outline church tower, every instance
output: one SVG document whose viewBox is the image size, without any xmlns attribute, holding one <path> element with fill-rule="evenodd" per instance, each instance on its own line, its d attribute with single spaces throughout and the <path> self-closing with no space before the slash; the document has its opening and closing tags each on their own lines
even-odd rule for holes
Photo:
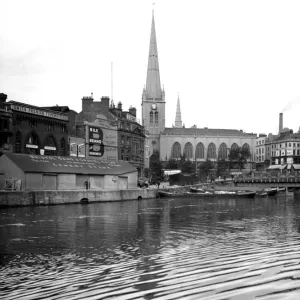
<svg viewBox="0 0 300 300">
<path fill-rule="evenodd" d="M 160 153 L 159 145 L 160 135 L 165 129 L 165 91 L 161 88 L 158 56 L 156 34 L 155 29 L 154 12 L 152 12 L 152 21 L 149 52 L 148 61 L 147 76 L 146 81 L 146 86 L 143 90 L 142 99 L 142 124 L 149 133 L 149 145 L 150 155 L 155 154 L 159 159 L 159 151 Z"/>
<path fill-rule="evenodd" d="M 181 116 L 180 103 L 179 96 L 178 94 L 177 107 L 175 121 L 175 127 L 180 128 L 182 128 L 182 121 Z"/>
</svg>

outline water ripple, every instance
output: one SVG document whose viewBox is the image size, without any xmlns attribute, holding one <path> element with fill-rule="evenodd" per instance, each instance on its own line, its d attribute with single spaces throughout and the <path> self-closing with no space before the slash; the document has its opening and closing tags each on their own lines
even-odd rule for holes
<svg viewBox="0 0 300 300">
<path fill-rule="evenodd" d="M 26 299 L 165 299 L 298 299 L 300 294 L 300 238 L 299 234 L 300 218 L 300 204 L 292 199 L 278 198 L 265 200 L 250 200 L 242 199 L 210 200 L 185 199 L 132 201 L 115 203 L 100 203 L 83 206 L 73 205 L 54 207 L 12 209 L 2 210 L 0 225 L 0 298 L 9 300 Z"/>
</svg>

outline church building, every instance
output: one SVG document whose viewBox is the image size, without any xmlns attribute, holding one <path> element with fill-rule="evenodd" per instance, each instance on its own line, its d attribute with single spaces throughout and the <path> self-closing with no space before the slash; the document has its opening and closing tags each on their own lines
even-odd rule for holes
<svg viewBox="0 0 300 300">
<path fill-rule="evenodd" d="M 166 106 L 165 91 L 161 87 L 157 45 L 154 16 L 153 12 L 150 40 L 146 84 L 142 94 L 142 124 L 149 133 L 149 143 L 150 161 L 159 159 L 164 162 L 170 159 L 180 159 L 180 155 L 184 155 L 188 160 L 201 162 L 209 159 L 215 161 L 218 159 L 228 159 L 228 155 L 231 148 L 241 147 L 245 147 L 249 148 L 252 155 L 251 161 L 253 161 L 254 150 L 256 138 L 256 134 L 250 133 L 246 133 L 241 130 L 233 129 L 225 129 L 199 128 L 195 125 L 189 129 L 184 127 L 181 117 L 180 100 L 178 95 L 175 126 L 168 128 L 165 127 L 166 115 Z"/>
</svg>

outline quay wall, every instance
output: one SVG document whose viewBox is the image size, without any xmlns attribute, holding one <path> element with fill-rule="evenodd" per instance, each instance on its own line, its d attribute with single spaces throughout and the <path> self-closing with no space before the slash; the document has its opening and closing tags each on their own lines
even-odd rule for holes
<svg viewBox="0 0 300 300">
<path fill-rule="evenodd" d="M 34 191 L 0 191 L 0 207 L 18 207 L 25 206 L 48 205 L 69 204 L 80 203 L 82 199 L 88 199 L 88 203 L 99 202 L 107 202 L 118 201 L 133 200 L 152 199 L 157 197 L 157 189 L 132 189 L 128 190 L 48 190 L 42 191 L 38 190 Z"/>
</svg>

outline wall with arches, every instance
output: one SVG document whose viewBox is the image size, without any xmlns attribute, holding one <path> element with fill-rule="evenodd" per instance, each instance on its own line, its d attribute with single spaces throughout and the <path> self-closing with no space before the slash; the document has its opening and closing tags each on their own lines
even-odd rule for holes
<svg viewBox="0 0 300 300">
<path fill-rule="evenodd" d="M 227 159 L 229 151 L 232 147 L 246 147 L 248 146 L 253 158 L 256 137 L 255 135 L 234 137 L 234 136 L 227 137 L 207 136 L 206 137 L 198 136 L 194 137 L 190 136 L 179 136 L 161 135 L 160 142 L 160 159 L 163 161 L 169 160 L 171 158 L 179 159 L 181 155 L 185 154 L 187 158 L 194 161 L 196 156 L 197 161 L 204 161 L 208 158 L 212 160 L 217 160 L 217 157 Z"/>
</svg>

